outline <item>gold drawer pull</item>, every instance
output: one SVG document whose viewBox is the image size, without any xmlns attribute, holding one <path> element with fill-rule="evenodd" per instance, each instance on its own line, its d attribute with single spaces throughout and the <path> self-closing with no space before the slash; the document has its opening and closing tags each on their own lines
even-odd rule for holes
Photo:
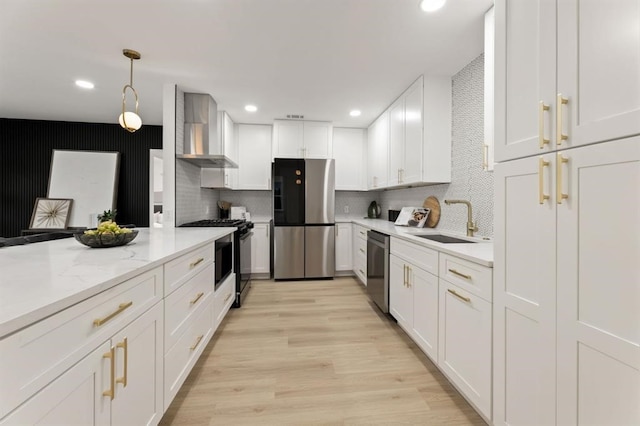
<svg viewBox="0 0 640 426">
<path fill-rule="evenodd" d="M 549 110 L 551 106 L 544 104 L 544 102 L 540 100 L 539 105 L 539 112 L 538 116 L 539 120 L 538 126 L 539 140 L 539 149 L 543 149 L 544 145 L 550 143 L 550 140 L 547 138 L 545 138 L 544 123 L 544 112 Z"/>
<path fill-rule="evenodd" d="M 367 275 L 363 272 L 365 271 L 362 271 L 360 268 L 359 271 L 363 276 Z"/>
<path fill-rule="evenodd" d="M 549 161 L 545 161 L 541 156 L 539 160 L 538 179 L 539 177 L 539 204 L 544 204 L 545 200 L 549 200 L 550 196 L 544 193 L 544 168 L 550 165 Z"/>
<path fill-rule="evenodd" d="M 204 294 L 203 292 L 199 292 L 194 299 L 190 301 L 191 306 L 192 305 L 198 302 L 199 300 Z"/>
<path fill-rule="evenodd" d="M 562 170 L 562 165 L 568 163 L 570 159 L 562 157 L 562 153 L 558 153 L 556 163 L 556 192 L 557 204 L 562 204 L 562 201 L 569 198 L 569 194 L 562 192 L 563 183 Z"/>
<path fill-rule="evenodd" d="M 471 299 L 467 297 L 465 297 L 459 294 L 454 290 L 450 289 L 447 290 L 447 291 L 458 298 L 468 303 L 472 302 L 471 301 Z"/>
<path fill-rule="evenodd" d="M 195 342 L 190 348 L 191 351 L 195 350 L 200 343 L 203 337 L 203 335 L 199 335 L 201 336 L 198 336 Z"/>
<path fill-rule="evenodd" d="M 102 396 L 109 396 L 112 401 L 115 395 L 114 391 L 115 387 L 115 348 L 112 346 L 109 352 L 103 354 L 103 358 L 107 358 L 110 359 L 110 389 L 103 392 Z"/>
<path fill-rule="evenodd" d="M 232 297 L 232 293 L 230 293 L 225 297 L 224 301 L 225 303 Z"/>
<path fill-rule="evenodd" d="M 195 267 L 199 264 L 204 261 L 204 257 L 203 259 L 202 257 L 197 260 L 191 263 L 190 265 L 190 269 L 194 268 Z"/>
<path fill-rule="evenodd" d="M 363 253 L 365 253 L 365 250 L 361 248 L 359 250 Z"/>
<path fill-rule="evenodd" d="M 473 279 L 472 278 L 472 276 L 461 273 L 454 269 L 448 269 L 448 271 L 456 275 L 466 279 L 469 280 Z"/>
<path fill-rule="evenodd" d="M 127 386 L 128 369 L 128 341 L 126 337 L 125 336 L 124 340 L 116 345 L 117 348 L 123 348 L 124 352 L 124 367 L 123 376 L 119 378 L 116 379 L 116 383 L 120 383 L 123 384 L 123 388 Z"/>
<path fill-rule="evenodd" d="M 364 236 L 365 234 L 365 232 L 359 231 L 360 234 Z"/>
<path fill-rule="evenodd" d="M 556 116 L 556 142 L 557 146 L 561 145 L 563 141 L 568 139 L 568 135 L 563 133 L 563 116 L 562 105 L 568 104 L 568 99 L 563 97 L 559 92 L 557 95 Z"/>
<path fill-rule="evenodd" d="M 93 325 L 96 326 L 100 326 L 102 325 L 116 316 L 131 306 L 132 306 L 133 302 L 131 300 L 130 302 L 122 303 L 119 305 L 118 309 L 107 316 L 103 318 L 96 319 L 93 321 Z"/>
</svg>

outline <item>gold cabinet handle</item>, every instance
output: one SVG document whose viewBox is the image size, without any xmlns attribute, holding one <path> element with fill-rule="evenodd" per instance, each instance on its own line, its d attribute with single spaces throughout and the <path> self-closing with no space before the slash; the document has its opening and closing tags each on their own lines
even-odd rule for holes
<svg viewBox="0 0 640 426">
<path fill-rule="evenodd" d="M 103 358 L 107 358 L 110 359 L 110 389 L 103 392 L 102 396 L 109 396 L 112 401 L 114 399 L 115 391 L 114 393 L 115 387 L 115 348 L 111 347 L 110 351 L 103 354 Z"/>
<path fill-rule="evenodd" d="M 191 263 L 190 264 L 190 269 L 194 268 L 195 267 L 199 264 L 204 261 L 204 257 L 203 259 L 202 257 Z"/>
<path fill-rule="evenodd" d="M 122 348 L 124 351 L 124 363 L 123 376 L 115 380 L 116 383 L 122 383 L 124 388 L 127 386 L 128 368 L 128 341 L 125 336 L 124 340 L 116 345 L 116 348 Z"/>
<path fill-rule="evenodd" d="M 450 289 L 447 289 L 447 291 L 456 297 L 470 304 L 471 300 L 469 297 L 465 297 L 461 295 L 454 290 Z"/>
<path fill-rule="evenodd" d="M 544 102 L 540 100 L 539 105 L 539 124 L 538 128 L 539 132 L 539 149 L 543 149 L 545 144 L 549 144 L 551 139 L 545 138 L 544 123 L 544 112 L 549 110 L 551 106 L 544 104 Z"/>
<path fill-rule="evenodd" d="M 403 265 L 403 286 L 406 287 L 407 287 L 407 266 L 405 265 Z"/>
<path fill-rule="evenodd" d="M 365 250 L 361 248 L 359 250 L 363 253 L 365 253 Z"/>
<path fill-rule="evenodd" d="M 199 335 L 201 336 L 198 336 L 195 342 L 190 348 L 191 351 L 195 350 L 200 343 L 203 337 L 203 335 Z"/>
<path fill-rule="evenodd" d="M 412 268 L 409 266 L 407 266 L 407 288 L 411 288 L 411 278 Z"/>
<path fill-rule="evenodd" d="M 230 293 L 225 297 L 224 302 L 225 303 L 232 297 L 232 293 Z"/>
<path fill-rule="evenodd" d="M 119 305 L 118 309 L 113 312 L 105 317 L 103 318 L 96 319 L 93 321 L 93 325 L 97 327 L 98 327 L 102 325 L 116 316 L 121 313 L 132 305 L 133 303 L 131 300 L 130 302 L 122 303 Z"/>
<path fill-rule="evenodd" d="M 460 277 L 470 280 L 472 279 L 472 276 L 465 274 L 462 273 L 454 269 L 448 269 L 448 271 Z"/>
<path fill-rule="evenodd" d="M 360 234 L 364 236 L 365 236 L 365 232 L 361 231 L 359 231 Z"/>
<path fill-rule="evenodd" d="M 203 292 L 199 292 L 194 299 L 190 301 L 191 306 L 192 305 L 196 304 L 199 300 L 204 294 Z"/>
<path fill-rule="evenodd" d="M 543 168 L 549 166 L 549 161 L 545 161 L 541 156 L 539 159 L 539 166 L 538 171 L 539 177 L 539 204 L 544 204 L 544 201 L 550 199 L 550 195 L 544 194 L 544 173 Z"/>
<path fill-rule="evenodd" d="M 561 93 L 557 93 L 556 129 L 556 142 L 557 146 L 561 145 L 563 141 L 568 139 L 568 135 L 564 134 L 562 130 L 563 130 L 563 120 L 562 105 L 568 104 L 568 98 L 563 98 Z"/>
<path fill-rule="evenodd" d="M 363 272 L 360 268 L 359 271 L 363 276 L 367 276 L 366 275 L 364 272 L 364 270 Z"/>
<path fill-rule="evenodd" d="M 557 154 L 556 169 L 556 196 L 557 204 L 562 204 L 562 200 L 570 198 L 568 194 L 562 192 L 563 183 L 562 174 L 562 166 L 564 163 L 568 163 L 569 159 L 562 156 L 562 152 Z"/>
<path fill-rule="evenodd" d="M 487 171 L 489 167 L 488 160 L 488 151 L 489 147 L 488 144 L 484 144 L 483 147 L 483 161 L 482 166 L 483 170 Z"/>
</svg>

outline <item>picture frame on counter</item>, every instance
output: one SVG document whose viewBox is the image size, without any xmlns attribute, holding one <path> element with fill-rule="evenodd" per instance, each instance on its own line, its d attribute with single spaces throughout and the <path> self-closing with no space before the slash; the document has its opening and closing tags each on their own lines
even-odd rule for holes
<svg viewBox="0 0 640 426">
<path fill-rule="evenodd" d="M 73 199 L 51 198 L 37 198 L 34 207 L 30 222 L 29 229 L 66 229 L 68 225 Z"/>
</svg>

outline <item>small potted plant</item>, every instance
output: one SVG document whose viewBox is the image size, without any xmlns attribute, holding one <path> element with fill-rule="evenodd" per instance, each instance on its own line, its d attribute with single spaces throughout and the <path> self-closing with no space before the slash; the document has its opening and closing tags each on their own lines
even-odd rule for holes
<svg viewBox="0 0 640 426">
<path fill-rule="evenodd" d="M 103 213 L 98 215 L 98 222 L 101 223 L 109 220 L 115 222 L 115 218 L 117 214 L 117 210 L 115 208 L 113 211 L 109 210 L 105 210 Z"/>
</svg>

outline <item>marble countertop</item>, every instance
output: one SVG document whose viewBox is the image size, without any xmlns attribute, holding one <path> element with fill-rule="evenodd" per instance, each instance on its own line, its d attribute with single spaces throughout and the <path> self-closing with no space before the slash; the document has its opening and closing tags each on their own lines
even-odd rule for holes
<svg viewBox="0 0 640 426">
<path fill-rule="evenodd" d="M 395 226 L 393 222 L 380 219 L 354 219 L 352 222 L 377 231 L 383 233 L 409 241 L 441 252 L 446 253 L 489 267 L 493 267 L 493 241 L 480 238 L 471 238 L 464 235 L 430 228 L 416 228 L 401 226 Z M 476 242 L 467 244 L 463 243 L 447 244 L 437 242 L 418 237 L 417 234 L 441 234 L 471 240 Z"/>
<path fill-rule="evenodd" d="M 138 228 L 139 234 L 133 242 L 125 246 L 101 249 L 91 249 L 71 238 L 4 248 L 0 249 L 0 332 L 0 338 L 114 286 L 141 273 L 152 269 L 195 248 L 232 233 L 237 228 L 226 227 L 222 228 Z"/>
</svg>

